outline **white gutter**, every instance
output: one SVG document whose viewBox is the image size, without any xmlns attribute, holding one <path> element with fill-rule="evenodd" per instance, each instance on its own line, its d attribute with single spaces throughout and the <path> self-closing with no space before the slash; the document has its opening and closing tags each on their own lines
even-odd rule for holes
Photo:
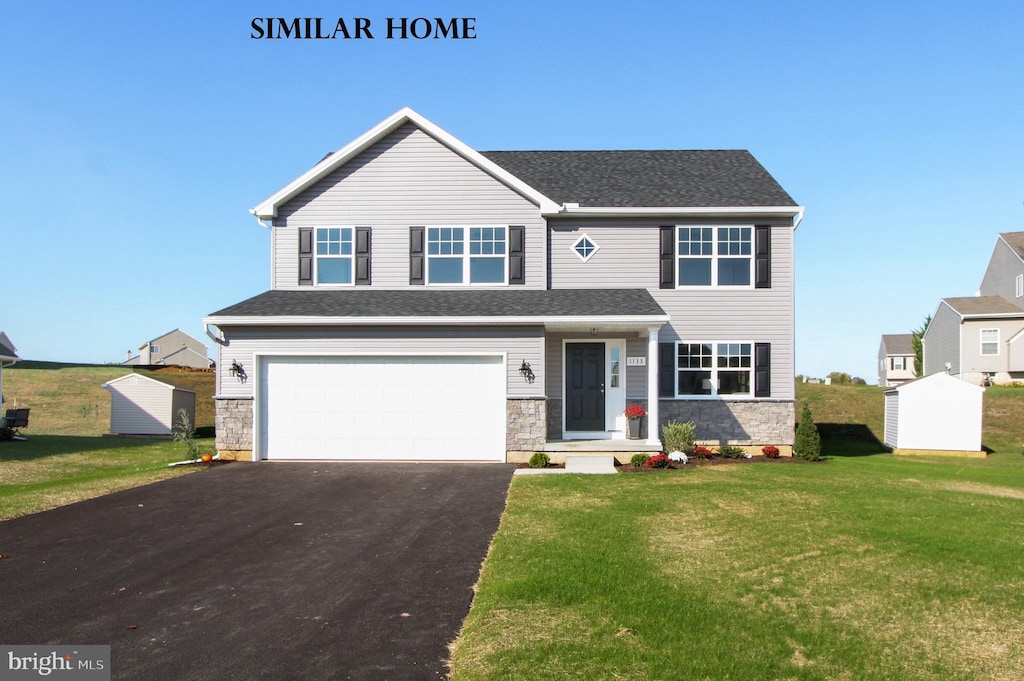
<svg viewBox="0 0 1024 681">
<path fill-rule="evenodd" d="M 272 225 L 265 224 L 262 219 L 257 213 L 256 209 L 250 209 L 250 213 L 255 217 L 260 226 L 268 230 L 272 230 Z"/>
<path fill-rule="evenodd" d="M 219 329 L 217 334 L 211 333 L 210 328 L 211 325 L 206 318 L 203 322 L 204 331 L 208 337 L 216 343 L 220 345 L 224 344 L 225 340 L 223 333 Z"/>
<path fill-rule="evenodd" d="M 797 224 L 802 220 L 805 208 L 801 206 L 787 206 L 697 207 L 581 207 L 575 204 L 564 204 L 555 212 L 542 212 L 543 217 L 603 217 L 678 215 L 683 216 L 765 216 L 798 217 Z"/>
</svg>

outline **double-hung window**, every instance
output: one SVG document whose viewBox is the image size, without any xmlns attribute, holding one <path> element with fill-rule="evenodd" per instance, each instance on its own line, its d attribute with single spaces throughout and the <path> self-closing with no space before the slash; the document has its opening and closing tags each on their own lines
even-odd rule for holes
<svg viewBox="0 0 1024 681">
<path fill-rule="evenodd" d="M 984 356 L 995 356 L 999 354 L 999 329 L 980 329 L 980 354 Z"/>
<path fill-rule="evenodd" d="M 316 279 L 316 284 L 353 284 L 353 227 L 335 227 L 325 228 L 319 227 L 315 229 Z"/>
<path fill-rule="evenodd" d="M 503 226 L 477 227 L 428 227 L 426 236 L 427 284 L 507 284 L 507 228 Z"/>
<path fill-rule="evenodd" d="M 727 286 L 748 287 L 752 284 L 753 261 L 753 228 L 749 226 L 721 227 L 704 226 L 678 226 L 677 231 L 677 286 L 682 287 L 707 286 Z"/>
<path fill-rule="evenodd" d="M 902 371 L 906 369 L 905 357 L 900 356 L 896 357 L 891 357 L 891 366 L 892 370 Z"/>
<path fill-rule="evenodd" d="M 681 341 L 677 347 L 677 381 L 676 391 L 678 396 L 753 396 L 753 344 L 749 342 L 695 342 Z"/>
</svg>

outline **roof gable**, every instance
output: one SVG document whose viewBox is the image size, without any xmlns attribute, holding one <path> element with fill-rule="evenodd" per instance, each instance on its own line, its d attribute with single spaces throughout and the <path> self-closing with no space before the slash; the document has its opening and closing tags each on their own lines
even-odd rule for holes
<svg viewBox="0 0 1024 681">
<path fill-rule="evenodd" d="M 130 373 L 102 384 L 101 387 L 110 390 L 113 388 L 120 387 L 118 384 L 129 380 L 134 377 L 153 385 L 172 390 L 176 390 L 196 394 L 195 390 L 190 389 L 178 386 L 170 382 L 155 378 L 136 373 Z"/>
<path fill-rule="evenodd" d="M 999 296 L 976 296 L 970 297 L 943 298 L 941 302 L 949 307 L 962 318 L 981 317 L 1019 317 L 1024 318 L 1024 310 Z"/>
<path fill-rule="evenodd" d="M 407 107 L 400 110 L 337 151 L 329 154 L 304 174 L 250 210 L 259 220 L 276 218 L 279 207 L 404 125 L 412 124 L 471 163 L 536 204 L 544 211 L 557 210 L 557 206 L 547 197 L 467 145 Z"/>
<path fill-rule="evenodd" d="M 999 234 L 999 238 L 1004 242 L 1012 253 L 1024 263 L 1024 232 L 1008 232 Z"/>
</svg>

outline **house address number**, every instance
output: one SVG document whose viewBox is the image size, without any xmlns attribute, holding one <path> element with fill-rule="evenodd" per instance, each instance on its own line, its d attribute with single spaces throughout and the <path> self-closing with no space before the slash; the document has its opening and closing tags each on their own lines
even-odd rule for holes
<svg viewBox="0 0 1024 681">
<path fill-rule="evenodd" d="M 646 357 L 640 356 L 636 357 L 627 357 L 626 362 L 626 366 L 646 366 Z"/>
</svg>

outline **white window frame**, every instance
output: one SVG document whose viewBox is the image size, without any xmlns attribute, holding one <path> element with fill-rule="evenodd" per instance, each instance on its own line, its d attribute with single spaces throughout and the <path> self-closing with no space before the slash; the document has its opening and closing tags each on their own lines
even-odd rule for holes
<svg viewBox="0 0 1024 681">
<path fill-rule="evenodd" d="M 986 357 L 999 356 L 999 347 L 1000 343 L 999 338 L 999 328 L 989 328 L 987 329 L 980 329 L 979 334 L 979 354 Z M 994 352 L 985 352 L 985 345 L 992 345 L 994 348 Z M 994 334 L 994 340 L 991 339 L 987 340 L 985 338 L 986 334 Z"/>
<path fill-rule="evenodd" d="M 1015 279 L 1015 294 L 1017 298 L 1024 297 L 1024 274 L 1018 274 Z"/>
<path fill-rule="evenodd" d="M 429 225 L 425 227 L 424 238 L 424 276 L 426 285 L 459 287 L 468 286 L 480 287 L 493 286 L 507 286 L 509 281 L 509 260 L 510 226 L 505 224 L 474 224 L 470 225 L 450 224 L 448 225 Z M 504 229 L 504 253 L 499 255 L 487 254 L 471 254 L 471 230 L 478 228 L 483 229 Z M 462 240 L 462 254 L 430 254 L 430 234 L 432 229 L 459 229 L 463 231 Z M 462 282 L 430 282 L 430 262 L 431 258 L 450 259 L 462 259 Z M 471 282 L 471 260 L 474 258 L 502 259 L 503 263 L 503 281 L 491 282 Z"/>
<path fill-rule="evenodd" d="M 756 232 L 753 224 L 731 225 L 703 225 L 676 225 L 675 236 L 675 244 L 676 256 L 674 265 L 675 269 L 676 289 L 699 289 L 716 288 L 734 290 L 754 289 L 755 267 Z M 679 246 L 683 229 L 712 229 L 711 235 L 712 253 L 695 255 L 681 253 Z M 681 284 L 679 273 L 679 268 L 681 261 L 687 259 L 694 259 L 698 260 L 711 259 L 711 280 L 709 284 Z M 719 284 L 719 272 L 721 259 L 748 258 L 748 284 Z M 732 229 L 749 230 L 749 254 L 730 254 L 721 252 L 723 245 L 731 242 L 721 240 L 719 230 Z"/>
<path fill-rule="evenodd" d="M 751 400 L 755 399 L 755 342 L 747 340 L 693 340 L 687 339 L 674 342 L 674 360 L 673 389 L 676 399 L 683 399 L 706 400 L 710 399 Z M 707 345 L 711 347 L 711 365 L 710 369 L 711 377 L 705 380 L 710 381 L 710 394 L 691 394 L 679 392 L 679 373 L 689 369 L 679 367 L 679 349 L 681 345 Z M 739 393 L 719 394 L 720 384 L 719 371 L 747 371 L 749 375 L 748 383 L 749 387 L 749 393 Z M 749 367 L 718 367 L 721 345 L 728 346 L 732 345 L 749 346 Z M 702 368 L 694 370 L 706 370 Z"/>
<path fill-rule="evenodd" d="M 355 225 L 322 225 L 313 227 L 313 283 L 319 287 L 349 287 L 355 285 Z M 319 254 L 319 238 L 320 230 L 336 229 L 342 230 L 338 244 L 345 244 L 344 230 L 349 230 L 350 237 L 348 241 L 351 247 L 349 254 L 342 253 L 336 254 Z M 348 260 L 350 264 L 350 282 L 320 282 L 319 277 L 320 260 Z M 331 243 L 328 239 L 327 244 Z"/>
<path fill-rule="evenodd" d="M 149 346 L 149 350 L 150 354 L 160 354 L 160 346 L 157 344 L 150 344 Z"/>
<path fill-rule="evenodd" d="M 597 252 L 602 247 L 591 237 L 586 233 L 584 233 L 570 246 L 570 250 L 583 262 L 588 262 Z M 585 255 L 582 254 L 577 250 L 584 240 L 588 241 L 593 247 L 589 254 Z"/>
<path fill-rule="evenodd" d="M 894 371 L 906 371 L 906 358 L 903 356 L 895 356 L 891 358 L 891 369 Z"/>
</svg>

